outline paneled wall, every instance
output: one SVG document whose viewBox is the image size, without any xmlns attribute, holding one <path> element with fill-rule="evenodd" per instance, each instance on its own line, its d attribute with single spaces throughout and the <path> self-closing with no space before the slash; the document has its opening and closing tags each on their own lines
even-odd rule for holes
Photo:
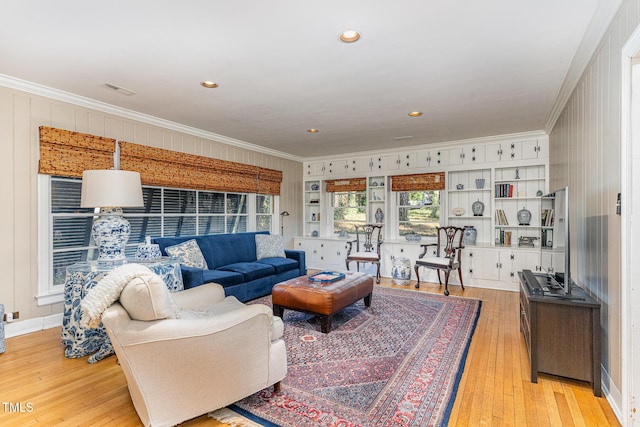
<svg viewBox="0 0 640 427">
<path fill-rule="evenodd" d="M 279 211 L 286 210 L 292 215 L 286 218 L 285 235 L 288 247 L 293 244 L 291 238 L 301 232 L 302 162 L 230 145 L 82 107 L 40 96 L 0 86 L 0 182 L 2 206 L 0 210 L 0 269 L 2 276 L 0 287 L 0 303 L 4 304 L 7 311 L 20 311 L 20 320 L 37 318 L 62 312 L 62 304 L 38 307 L 35 298 L 37 291 L 38 267 L 38 203 L 37 176 L 39 152 L 38 147 L 38 127 L 43 125 L 98 135 L 156 147 L 281 170 L 283 174 Z"/>
<path fill-rule="evenodd" d="M 639 23 L 640 0 L 626 0 L 622 5 L 550 134 L 550 189 L 566 185 L 570 186 L 571 196 L 572 271 L 575 280 L 602 301 L 602 364 L 612 383 L 606 384 L 607 376 L 603 379 L 613 398 L 619 400 L 622 382 L 621 325 L 621 268 L 621 218 L 614 212 L 617 193 L 621 191 L 621 76 L 622 48 Z"/>
</svg>

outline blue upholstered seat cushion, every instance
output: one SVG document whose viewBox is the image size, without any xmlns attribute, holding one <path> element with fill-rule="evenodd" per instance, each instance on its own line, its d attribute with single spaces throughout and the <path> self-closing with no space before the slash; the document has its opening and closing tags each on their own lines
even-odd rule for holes
<svg viewBox="0 0 640 427">
<path fill-rule="evenodd" d="M 237 263 L 231 264 L 218 268 L 218 270 L 225 271 L 230 271 L 242 274 L 244 277 L 244 281 L 246 282 L 264 277 L 275 274 L 275 268 L 270 265 L 257 262 L 239 262 Z"/>
<path fill-rule="evenodd" d="M 231 271 L 209 270 L 203 270 L 202 275 L 203 279 L 203 283 L 207 283 L 212 282 L 220 284 L 224 287 L 236 285 L 245 282 L 243 275 L 239 273 Z"/>
<path fill-rule="evenodd" d="M 260 259 L 259 263 L 270 265 L 275 268 L 275 272 L 278 274 L 284 272 L 292 270 L 297 269 L 299 265 L 298 261 L 288 258 L 274 257 L 269 258 L 264 258 Z"/>
</svg>

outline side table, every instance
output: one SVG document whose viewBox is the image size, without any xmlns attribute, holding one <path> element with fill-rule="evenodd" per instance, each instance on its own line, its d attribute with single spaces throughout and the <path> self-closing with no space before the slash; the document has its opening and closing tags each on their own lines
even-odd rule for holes
<svg viewBox="0 0 640 427">
<path fill-rule="evenodd" d="M 174 292 L 183 290 L 183 284 L 179 262 L 172 258 L 164 257 L 159 259 L 149 260 L 130 259 L 119 261 L 89 261 L 74 264 L 66 268 L 65 296 L 62 331 L 62 342 L 65 347 L 65 356 L 69 358 L 77 358 L 89 355 L 88 363 L 95 363 L 115 353 L 102 323 L 96 328 L 85 328 L 80 325 L 82 312 L 80 303 L 90 289 L 94 287 L 108 272 L 117 267 L 129 263 L 138 263 L 146 266 L 155 273 L 161 276 L 170 291 Z"/>
</svg>

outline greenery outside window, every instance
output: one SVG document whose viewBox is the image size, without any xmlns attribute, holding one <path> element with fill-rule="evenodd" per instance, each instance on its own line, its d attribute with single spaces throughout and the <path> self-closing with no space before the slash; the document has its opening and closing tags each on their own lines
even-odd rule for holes
<svg viewBox="0 0 640 427">
<path fill-rule="evenodd" d="M 339 192 L 331 193 L 332 197 L 333 223 L 333 232 L 337 234 L 343 231 L 353 234 L 357 225 L 364 225 L 366 222 L 366 191 L 350 191 L 348 192 Z"/>
<path fill-rule="evenodd" d="M 249 231 L 250 229 L 271 231 L 274 197 L 270 195 L 216 192 L 143 186 L 144 207 L 123 209 L 124 215 L 131 225 L 131 233 L 125 253 L 129 258 L 134 256 L 138 244 L 145 241 L 146 236 L 179 236 L 205 234 L 235 233 Z M 82 181 L 78 179 L 52 177 L 50 181 L 52 277 L 54 286 L 64 284 L 67 266 L 77 262 L 97 259 L 97 248 L 91 238 L 91 230 L 95 216 L 94 209 L 80 208 L 81 189 Z"/>
<path fill-rule="evenodd" d="M 414 233 L 424 236 L 436 236 L 436 227 L 438 227 L 440 222 L 440 191 L 402 191 L 397 193 L 398 201 L 398 215 L 399 235 L 403 236 Z"/>
</svg>

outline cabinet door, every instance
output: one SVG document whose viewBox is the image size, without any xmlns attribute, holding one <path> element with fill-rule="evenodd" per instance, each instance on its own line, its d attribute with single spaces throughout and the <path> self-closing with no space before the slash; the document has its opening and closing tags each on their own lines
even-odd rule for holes
<svg viewBox="0 0 640 427">
<path fill-rule="evenodd" d="M 432 166 L 442 166 L 449 165 L 449 163 L 450 155 L 449 150 L 442 149 L 444 150 L 437 150 L 434 155 L 433 151 L 432 154 Z"/>
<path fill-rule="evenodd" d="M 514 142 L 509 144 L 509 149 L 508 160 L 521 160 L 522 158 L 522 143 L 520 142 Z"/>
<path fill-rule="evenodd" d="M 472 265 L 474 277 L 478 279 L 491 280 L 500 280 L 500 261 L 499 252 L 494 249 L 474 249 Z"/>
<path fill-rule="evenodd" d="M 503 153 L 503 149 L 501 144 L 490 144 L 485 147 L 485 162 L 497 162 L 501 161 Z"/>
<path fill-rule="evenodd" d="M 536 250 L 513 250 L 510 255 L 511 261 L 511 270 L 509 274 L 511 282 L 515 283 L 519 283 L 519 279 L 517 273 L 525 269 L 535 271 L 540 262 L 540 252 Z"/>
<path fill-rule="evenodd" d="M 309 239 L 294 239 L 294 246 L 297 250 L 301 250 L 305 252 L 307 268 L 317 269 L 320 268 L 318 264 L 318 252 L 316 248 L 316 241 Z"/>
<path fill-rule="evenodd" d="M 345 263 L 348 245 L 346 241 L 327 240 L 323 241 L 320 241 L 318 249 L 319 263 L 323 269 L 332 270 L 338 270 L 342 271 L 346 265 Z"/>
<path fill-rule="evenodd" d="M 335 160 L 329 162 L 326 167 L 326 172 L 327 170 L 328 175 L 332 176 L 341 175 L 345 174 L 348 170 L 348 164 L 346 160 Z"/>
<path fill-rule="evenodd" d="M 469 149 L 469 154 L 465 157 L 467 161 L 472 164 L 477 164 L 485 162 L 485 146 L 474 146 Z"/>
<path fill-rule="evenodd" d="M 400 163 L 400 159 L 399 155 L 385 155 L 374 158 L 374 170 L 384 171 L 389 170 L 395 170 L 399 168 Z"/>
<path fill-rule="evenodd" d="M 530 141 L 526 141 L 522 142 L 522 159 L 528 159 L 545 158 L 547 155 L 546 148 L 544 144 L 540 144 L 538 140 L 532 140 Z"/>
<path fill-rule="evenodd" d="M 348 161 L 349 165 L 349 171 L 358 173 L 360 172 L 364 173 L 369 172 L 372 170 L 373 163 L 371 158 L 357 158 L 352 160 Z"/>
<path fill-rule="evenodd" d="M 447 150 L 449 154 L 449 164 L 452 165 L 459 165 L 464 163 L 465 153 L 463 148 L 455 148 Z M 444 151 L 446 150 L 441 150 Z"/>
<path fill-rule="evenodd" d="M 324 162 L 310 162 L 312 163 L 307 163 L 306 168 L 306 175 L 307 177 L 318 176 L 322 176 L 324 173 L 325 168 L 324 167 Z"/>
<path fill-rule="evenodd" d="M 410 169 L 419 168 L 430 168 L 431 159 L 430 152 L 426 150 L 421 151 L 415 152 L 405 156 L 405 166 Z"/>
</svg>

